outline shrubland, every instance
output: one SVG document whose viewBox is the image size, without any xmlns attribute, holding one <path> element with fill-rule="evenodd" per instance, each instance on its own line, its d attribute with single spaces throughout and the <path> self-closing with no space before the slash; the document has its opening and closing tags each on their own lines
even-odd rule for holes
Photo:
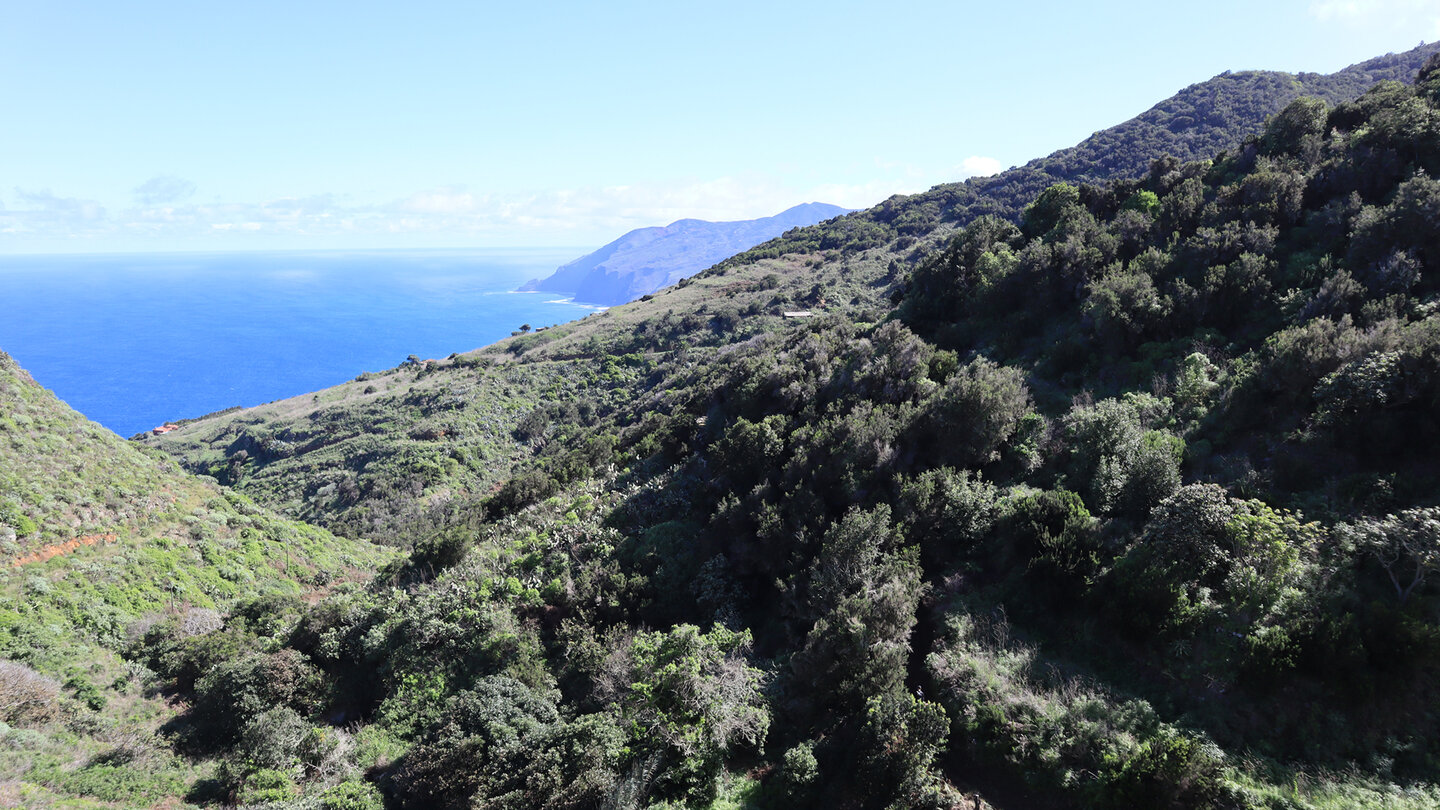
<svg viewBox="0 0 1440 810">
<path fill-rule="evenodd" d="M 179 756 L 162 731 L 178 712 L 161 695 L 171 687 L 127 653 L 136 636 L 163 631 L 177 640 L 201 637 L 223 626 L 223 616 L 235 605 L 262 596 L 293 599 L 350 580 L 366 579 L 387 555 L 372 545 L 343 540 L 315 527 L 276 516 L 242 495 L 189 475 L 163 454 L 127 443 L 74 412 L 34 382 L 8 355 L 0 353 L 0 670 L 0 802 L 9 806 L 147 806 L 185 794 L 210 766 Z"/>
<path fill-rule="evenodd" d="M 300 807 L 946 807 L 1421 808 L 1440 802 L 1435 682 L 1440 659 L 1435 441 L 1440 411 L 1440 58 L 1429 59 L 1413 85 L 1384 80 L 1357 98 L 1285 98 L 1265 124 L 1198 160 L 1158 157 L 1134 173 L 1093 165 L 963 210 L 937 198 L 980 194 L 980 183 L 918 196 L 793 234 L 644 301 L 438 363 L 416 363 L 290 404 L 202 420 L 155 442 L 267 503 L 363 535 L 373 528 L 404 551 L 370 579 L 332 585 L 304 600 L 284 591 L 238 599 L 216 614 L 181 612 L 126 631 L 122 653 L 181 701 L 168 730 L 173 749 L 210 769 L 188 791 L 192 801 Z M 53 694 L 40 671 L 18 673 L 19 694 Z M 487 463 L 469 468 L 450 453 L 485 447 Z M 432 478 L 402 466 L 418 459 L 440 465 Z M 364 498 L 336 501 L 347 475 Z M 784 319 L 793 304 L 819 314 Z"/>
</svg>

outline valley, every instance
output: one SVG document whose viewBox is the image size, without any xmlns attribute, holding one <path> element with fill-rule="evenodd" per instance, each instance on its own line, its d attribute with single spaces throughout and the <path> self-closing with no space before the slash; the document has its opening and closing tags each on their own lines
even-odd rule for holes
<svg viewBox="0 0 1440 810">
<path fill-rule="evenodd" d="M 1230 73 L 1191 87 L 1136 118 L 1044 159 L 789 232 L 634 302 L 441 359 L 409 361 L 299 398 L 177 422 L 177 430 L 124 442 L 66 407 L 0 355 L 0 535 L 6 558 L 37 560 L 0 570 L 0 649 L 26 702 L 0 700 L 0 797 L 16 806 L 551 807 L 1429 808 L 1440 802 L 1436 677 L 1440 662 L 1436 440 L 1440 426 L 1440 57 L 1434 44 L 1329 74 Z M 112 538 L 38 559 L 83 536 Z"/>
</svg>

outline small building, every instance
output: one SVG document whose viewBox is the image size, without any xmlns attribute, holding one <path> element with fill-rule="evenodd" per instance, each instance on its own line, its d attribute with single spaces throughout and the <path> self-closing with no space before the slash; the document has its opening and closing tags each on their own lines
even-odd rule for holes
<svg viewBox="0 0 1440 810">
<path fill-rule="evenodd" d="M 783 318 L 804 318 L 813 317 L 813 312 L 806 310 L 808 311 L 786 311 L 782 312 Z"/>
</svg>

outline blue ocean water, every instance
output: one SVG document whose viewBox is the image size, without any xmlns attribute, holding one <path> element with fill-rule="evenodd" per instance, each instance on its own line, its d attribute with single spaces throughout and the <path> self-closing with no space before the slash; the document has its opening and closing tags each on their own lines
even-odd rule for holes
<svg viewBox="0 0 1440 810">
<path fill-rule="evenodd" d="M 562 323 L 594 311 L 547 293 L 510 293 L 527 279 L 544 276 L 588 249 L 540 249 L 339 251 L 0 256 L 0 347 L 68 404 L 124 437 L 172 420 L 196 416 L 235 405 L 250 406 L 311 391 L 400 364 L 410 354 L 432 359 L 490 344 L 527 323 L 536 327 Z"/>
</svg>

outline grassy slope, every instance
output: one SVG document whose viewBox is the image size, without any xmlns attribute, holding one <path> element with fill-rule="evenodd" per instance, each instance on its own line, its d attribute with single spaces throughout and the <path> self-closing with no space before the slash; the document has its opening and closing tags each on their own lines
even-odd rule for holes
<svg viewBox="0 0 1440 810">
<path fill-rule="evenodd" d="M 180 430 L 143 441 L 181 458 L 191 471 L 215 475 L 242 492 L 288 515 L 328 527 L 344 535 L 398 543 L 431 523 L 428 513 L 453 499 L 486 495 L 538 449 L 535 443 L 516 442 L 511 433 L 523 417 L 541 403 L 585 399 L 603 404 L 616 384 L 635 379 L 636 371 L 612 363 L 568 362 L 523 365 L 470 356 L 397 367 L 313 394 L 183 423 Z"/>
<path fill-rule="evenodd" d="M 163 616 L 186 617 L 201 628 L 237 599 L 264 593 L 303 594 L 339 581 L 366 578 L 387 557 L 383 550 L 277 517 L 240 495 L 184 473 L 170 457 L 125 441 L 78 414 L 34 382 L 8 355 L 0 354 L 0 544 L 5 558 L 0 567 L 0 658 L 27 666 L 39 683 L 61 686 L 42 712 L 28 718 L 5 714 L 14 727 L 0 723 L 0 804 L 7 806 L 98 806 L 96 800 L 143 807 L 181 792 L 202 772 L 175 756 L 155 733 L 176 712 L 163 701 L 146 695 L 146 673 L 119 655 L 134 627 Z M 100 535 L 94 544 L 66 543 L 77 537 Z"/>
</svg>

